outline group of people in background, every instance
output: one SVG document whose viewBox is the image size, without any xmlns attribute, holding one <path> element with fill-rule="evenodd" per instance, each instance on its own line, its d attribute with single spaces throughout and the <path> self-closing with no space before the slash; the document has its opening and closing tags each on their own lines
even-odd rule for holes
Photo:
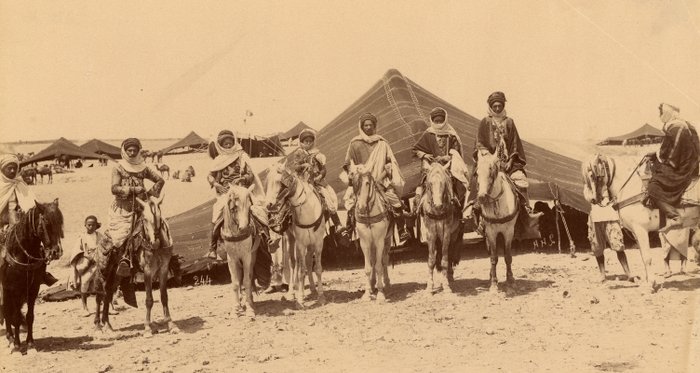
<svg viewBox="0 0 700 373">
<path fill-rule="evenodd" d="M 668 217 L 667 229 L 680 225 L 676 208 L 683 192 L 693 178 L 697 176 L 700 148 L 695 127 L 679 118 L 679 109 L 669 104 L 661 104 L 659 111 L 665 137 L 659 151 L 647 155 L 656 162 L 648 190 L 649 197 Z M 406 208 L 400 198 L 404 182 L 400 167 L 388 141 L 377 133 L 379 119 L 371 113 L 364 113 L 358 119 L 358 134 L 350 141 L 340 177 L 348 186 L 343 201 L 349 215 L 343 232 L 352 232 L 355 201 L 350 174 L 354 167 L 361 165 L 372 173 L 387 203 L 391 207 L 400 238 L 405 241 L 409 236 L 404 220 Z M 135 138 L 128 138 L 121 143 L 122 158 L 112 169 L 110 190 L 114 198 L 108 213 L 107 234 L 115 248 L 127 244 L 142 205 L 134 200 L 160 195 L 165 182 L 161 175 L 146 165 L 141 142 Z M 445 109 L 437 107 L 430 112 L 430 124 L 413 148 L 415 156 L 422 164 L 423 176 L 415 192 L 417 200 L 422 197 L 425 172 L 435 162 L 449 166 L 456 205 L 461 209 L 463 218 L 469 218 L 478 208 L 470 194 L 471 175 L 464 161 L 464 146 Z M 500 161 L 500 170 L 509 176 L 522 195 L 523 208 L 529 210 L 525 152 L 514 120 L 506 114 L 506 99 L 504 92 L 495 92 L 487 97 L 487 115 L 481 120 L 471 156 L 476 160 L 478 153 L 494 153 Z M 261 202 L 265 191 L 246 153 L 231 130 L 221 130 L 213 144 L 213 158 L 207 179 L 217 198 L 213 208 L 209 258 L 220 259 L 217 252 L 226 193 L 232 184 L 251 188 L 254 198 Z M 336 193 L 327 183 L 326 156 L 319 151 L 316 132 L 306 129 L 299 134 L 299 147 L 286 158 L 285 166 L 294 173 L 308 175 L 321 196 L 331 224 L 336 230 L 342 227 L 338 217 Z M 8 226 L 16 223 L 18 215 L 35 205 L 36 197 L 18 174 L 20 163 L 15 155 L 5 154 L 0 157 L 1 178 L 0 189 L 0 221 L 3 234 Z M 98 230 L 101 224 L 92 214 L 85 219 L 86 232 L 80 236 L 78 250 L 90 255 L 100 242 Z M 119 276 L 129 276 L 135 271 L 135 260 L 131 247 L 123 247 L 118 269 Z M 270 234 L 262 216 L 268 212 L 258 203 L 251 214 L 262 218 L 254 220 L 267 241 Z M 47 272 L 45 283 L 51 285 L 57 281 Z M 4 250 L 1 254 L 0 279 L 5 265 Z M 4 235 L 0 235 L 0 248 L 4 248 Z M 154 184 L 146 189 L 145 179 Z"/>
</svg>

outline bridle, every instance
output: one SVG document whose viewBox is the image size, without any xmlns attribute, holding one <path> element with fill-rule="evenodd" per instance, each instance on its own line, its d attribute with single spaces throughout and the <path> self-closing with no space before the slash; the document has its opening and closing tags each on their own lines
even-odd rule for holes
<svg viewBox="0 0 700 373">
<path fill-rule="evenodd" d="M 8 248 L 6 257 L 10 265 L 15 265 L 26 268 L 30 270 L 38 268 L 42 265 L 47 264 L 53 259 L 50 254 L 48 257 L 46 251 L 49 251 L 53 245 L 50 237 L 47 231 L 46 220 L 43 213 L 39 213 L 39 218 L 37 223 L 35 207 L 32 207 L 27 213 L 26 218 L 29 224 L 31 238 L 38 238 L 44 248 L 40 253 L 39 257 L 30 254 L 26 248 L 22 245 L 22 241 L 17 234 L 19 224 L 14 225 L 11 229 L 11 233 L 8 233 L 8 242 L 10 234 L 21 251 L 27 258 L 27 263 L 24 263 L 17 259 Z"/>
</svg>

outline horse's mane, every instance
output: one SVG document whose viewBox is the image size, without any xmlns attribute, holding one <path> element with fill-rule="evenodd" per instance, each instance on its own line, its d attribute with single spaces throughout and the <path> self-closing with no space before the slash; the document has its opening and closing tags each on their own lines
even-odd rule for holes
<svg viewBox="0 0 700 373">
<path fill-rule="evenodd" d="M 39 218 L 38 214 L 42 214 L 46 222 L 45 227 L 48 235 L 52 240 L 57 242 L 59 239 L 64 237 L 63 226 L 63 214 L 55 203 L 37 203 L 37 205 L 29 209 L 25 212 L 19 212 L 18 221 L 13 227 L 14 231 L 18 238 L 25 239 L 32 235 L 36 235 L 35 228 L 39 223 Z"/>
</svg>

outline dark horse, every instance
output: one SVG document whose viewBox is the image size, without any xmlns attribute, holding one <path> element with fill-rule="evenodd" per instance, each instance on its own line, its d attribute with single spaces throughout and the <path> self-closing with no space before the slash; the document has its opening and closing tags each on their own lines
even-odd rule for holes
<svg viewBox="0 0 700 373">
<path fill-rule="evenodd" d="M 34 311 L 35 301 L 38 295 L 40 286 L 43 282 L 46 266 L 52 260 L 60 258 L 62 254 L 61 241 L 63 237 L 63 216 L 59 208 L 58 199 L 50 203 L 39 204 L 20 215 L 19 222 L 8 230 L 5 237 L 4 272 L 2 277 L 3 305 L 3 311 L 6 324 L 8 342 L 14 345 L 11 353 L 20 351 L 20 325 L 23 319 L 21 311 L 23 305 L 27 304 L 26 322 L 27 328 L 27 354 L 36 353 L 33 336 Z"/>
<path fill-rule="evenodd" d="M 144 336 L 149 337 L 153 335 L 153 331 L 151 327 L 151 312 L 154 302 L 152 293 L 153 281 L 158 281 L 160 293 L 160 302 L 163 308 L 164 320 L 170 333 L 178 333 L 179 329 L 172 320 L 170 316 L 168 303 L 167 282 L 171 271 L 176 282 L 180 282 L 180 274 L 178 258 L 173 255 L 173 241 L 167 224 L 162 217 L 160 207 L 164 197 L 162 192 L 159 198 L 151 197 L 145 201 L 135 198 L 142 207 L 142 212 L 135 217 L 133 231 L 122 246 L 122 250 L 128 245 L 132 246 L 134 256 L 138 258 L 138 267 L 143 274 L 146 297 L 146 319 L 144 325 Z M 104 280 L 104 294 L 96 293 L 96 312 L 94 321 L 96 331 L 101 331 L 104 326 L 107 332 L 113 331 L 109 318 L 109 305 L 112 301 L 113 295 L 120 279 L 116 274 L 119 258 L 123 255 L 120 251 L 110 250 L 102 263 L 98 259 L 98 265 Z M 131 279 L 121 281 L 122 286 Z M 125 292 L 125 300 L 128 298 Z"/>
</svg>

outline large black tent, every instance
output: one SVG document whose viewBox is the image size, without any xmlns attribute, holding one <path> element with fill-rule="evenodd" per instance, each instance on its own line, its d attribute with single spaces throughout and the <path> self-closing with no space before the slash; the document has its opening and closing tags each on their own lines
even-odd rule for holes
<svg viewBox="0 0 700 373">
<path fill-rule="evenodd" d="M 307 129 L 312 129 L 311 127 L 306 124 L 302 121 L 298 122 L 295 126 L 284 132 L 278 135 L 280 140 L 284 141 L 292 139 L 293 140 L 297 138 L 302 130 Z"/>
<path fill-rule="evenodd" d="M 469 164 L 473 166 L 471 157 L 479 120 L 438 97 L 405 77 L 396 70 L 389 70 L 372 88 L 320 131 L 318 137 L 319 148 L 327 157 L 327 180 L 340 195 L 346 189 L 339 178 L 348 145 L 353 137 L 358 134 L 358 117 L 365 112 L 373 112 L 378 118 L 378 133 L 387 139 L 395 153 L 406 181 L 404 196 L 410 195 L 419 181 L 419 163 L 413 156 L 411 149 L 428 125 L 427 116 L 431 109 L 437 106 L 445 108 L 449 116 L 449 121 L 459 134 L 463 142 L 463 153 Z M 591 206 L 583 198 L 580 177 L 581 162 L 523 141 L 527 159 L 527 172 L 532 185 L 529 196 L 533 199 L 551 200 L 557 192 L 562 205 L 587 213 Z M 212 200 L 169 219 L 175 244 L 175 251 L 185 258 L 185 267 L 191 270 L 200 269 L 208 263 L 200 258 L 208 248 Z"/>
</svg>

